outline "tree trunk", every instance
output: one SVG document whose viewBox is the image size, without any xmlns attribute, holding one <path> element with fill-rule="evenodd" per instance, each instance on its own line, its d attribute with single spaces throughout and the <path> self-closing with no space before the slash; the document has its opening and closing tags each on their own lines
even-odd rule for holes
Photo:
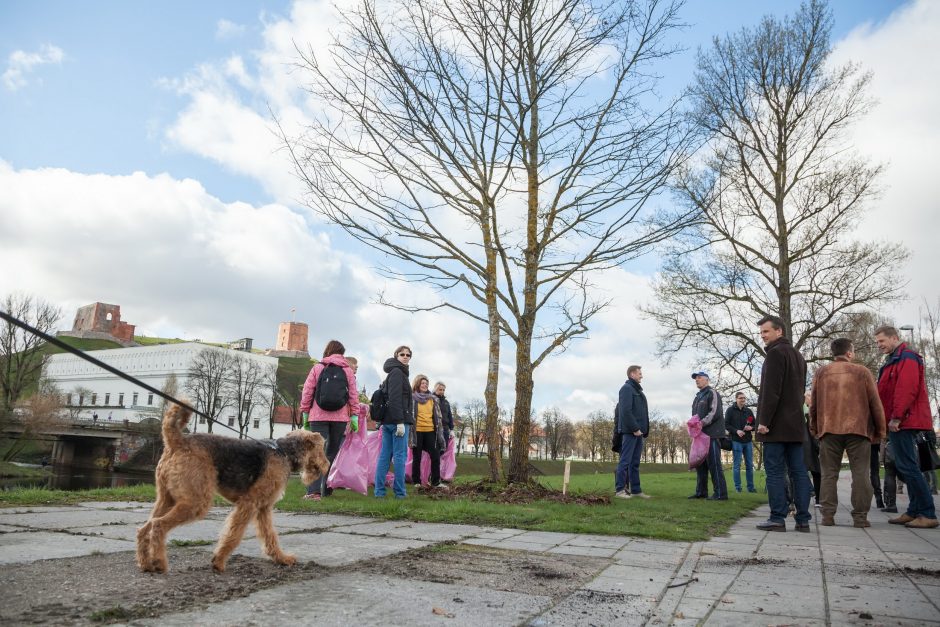
<svg viewBox="0 0 940 627">
<path fill-rule="evenodd" d="M 483 224 L 483 235 L 487 269 L 486 290 L 486 299 L 489 333 L 488 370 L 484 395 L 486 410 L 485 432 L 487 441 L 487 451 L 491 481 L 500 481 L 502 472 L 502 453 L 498 402 L 497 397 L 499 370 L 500 344 L 500 329 L 497 296 L 497 263 L 496 252 L 492 239 L 492 208 L 487 199 L 484 199 Z"/>
</svg>

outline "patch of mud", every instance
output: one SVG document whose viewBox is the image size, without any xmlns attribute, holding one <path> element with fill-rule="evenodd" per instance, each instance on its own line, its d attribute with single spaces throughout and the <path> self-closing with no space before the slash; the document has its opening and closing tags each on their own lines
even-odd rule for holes
<svg viewBox="0 0 940 627">
<path fill-rule="evenodd" d="M 607 494 L 577 493 L 565 494 L 537 483 L 517 483 L 505 484 L 482 480 L 473 482 L 449 485 L 449 490 L 427 491 L 428 498 L 435 500 L 462 500 L 467 498 L 505 504 L 524 504 L 536 501 L 548 501 L 569 504 L 592 505 L 606 505 L 611 503 L 611 496 Z"/>
<path fill-rule="evenodd" d="M 358 565 L 356 571 L 438 583 L 459 584 L 488 589 L 529 594 L 536 589 L 538 594 L 558 598 L 569 594 L 583 584 L 593 579 L 601 569 L 608 565 L 608 559 L 563 555 L 537 554 L 485 547 L 450 543 L 431 547 L 415 549 Z"/>
<path fill-rule="evenodd" d="M 7 565 L 0 569 L 0 590 L 4 591 L 0 612 L 0 624 L 91 625 L 131 620 L 204 607 L 210 603 L 246 596 L 259 590 L 291 582 L 310 580 L 329 574 L 330 570 L 312 563 L 298 564 L 290 568 L 279 566 L 267 559 L 233 556 L 224 574 L 215 574 L 210 566 L 211 552 L 190 548 L 170 548 L 168 552 L 170 571 L 163 575 L 141 573 L 136 567 L 134 552 L 92 555 L 78 558 L 44 560 L 28 564 Z"/>
<path fill-rule="evenodd" d="M 775 566 L 783 564 L 791 564 L 786 560 L 771 558 L 750 557 L 748 558 L 720 558 L 716 560 L 716 563 L 721 565 L 736 566 L 747 566 L 758 565 Z"/>
</svg>

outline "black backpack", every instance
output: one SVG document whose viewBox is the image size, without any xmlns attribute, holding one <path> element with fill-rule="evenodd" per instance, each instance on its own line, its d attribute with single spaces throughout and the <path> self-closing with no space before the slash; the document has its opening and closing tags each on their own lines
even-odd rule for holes
<svg viewBox="0 0 940 627">
<path fill-rule="evenodd" d="M 371 404 L 370 411 L 370 415 L 373 421 L 378 424 L 383 422 L 387 411 L 388 400 L 388 396 L 385 389 L 386 383 L 384 380 L 372 395 L 370 400 Z"/>
<path fill-rule="evenodd" d="M 348 404 L 348 382 L 343 367 L 333 364 L 327 364 L 318 377 L 315 393 L 315 402 L 322 409 L 328 411 L 337 411 Z"/>
</svg>

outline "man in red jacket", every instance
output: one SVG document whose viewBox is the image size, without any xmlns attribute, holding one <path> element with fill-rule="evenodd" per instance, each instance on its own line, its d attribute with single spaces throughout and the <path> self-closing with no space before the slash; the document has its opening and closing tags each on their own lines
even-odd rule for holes
<svg viewBox="0 0 940 627">
<path fill-rule="evenodd" d="M 878 375 L 878 390 L 888 424 L 889 442 L 894 455 L 897 472 L 908 486 L 909 503 L 907 512 L 888 522 L 914 528 L 935 528 L 939 526 L 932 497 L 926 482 L 920 470 L 916 440 L 917 432 L 933 428 L 926 387 L 923 358 L 903 344 L 895 327 L 884 325 L 875 330 L 875 338 L 879 348 L 887 357 Z"/>
</svg>

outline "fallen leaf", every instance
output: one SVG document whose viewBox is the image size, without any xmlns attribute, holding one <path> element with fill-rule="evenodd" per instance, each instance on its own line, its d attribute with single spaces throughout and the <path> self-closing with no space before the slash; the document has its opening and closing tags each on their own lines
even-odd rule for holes
<svg viewBox="0 0 940 627">
<path fill-rule="evenodd" d="M 859 614 L 859 618 L 866 619 L 873 619 L 873 615 L 867 612 L 860 612 Z"/>
<path fill-rule="evenodd" d="M 675 618 L 678 619 L 684 619 L 685 617 L 683 612 L 676 612 L 675 614 Z"/>
<path fill-rule="evenodd" d="M 432 613 L 436 615 L 443 616 L 449 618 L 454 618 L 456 614 L 449 613 L 445 610 L 441 608 L 437 607 L 432 607 Z"/>
</svg>

